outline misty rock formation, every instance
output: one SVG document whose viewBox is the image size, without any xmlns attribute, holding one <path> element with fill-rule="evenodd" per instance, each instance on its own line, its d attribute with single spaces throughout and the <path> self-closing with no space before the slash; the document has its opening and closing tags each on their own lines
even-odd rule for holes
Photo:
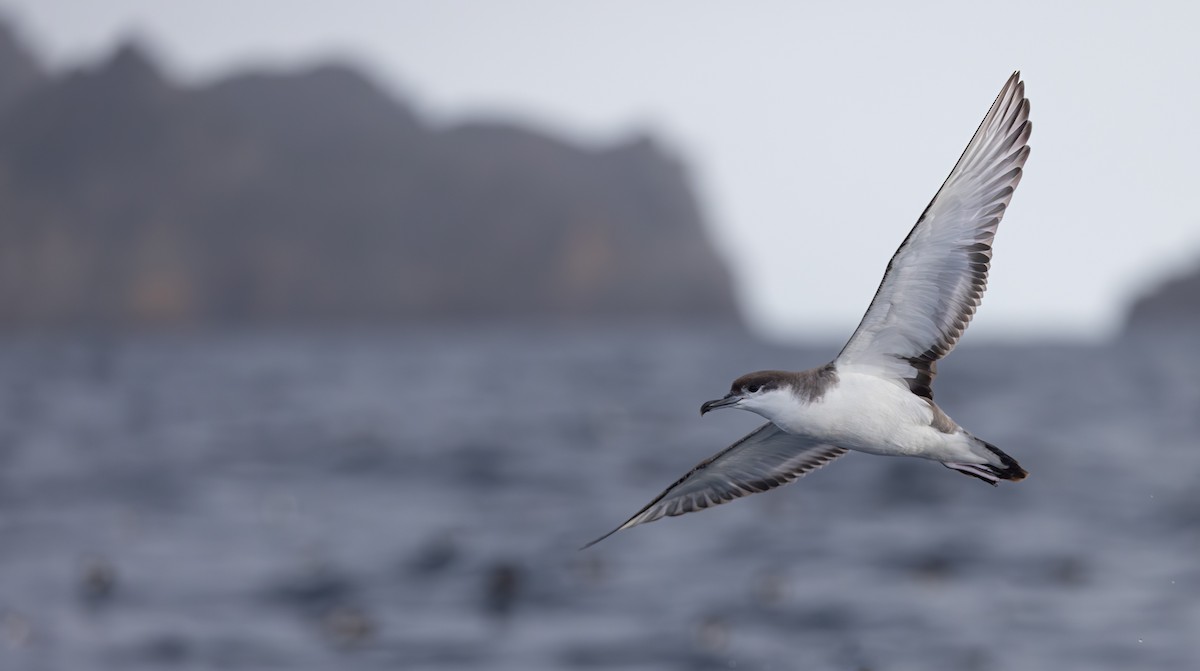
<svg viewBox="0 0 1200 671">
<path fill-rule="evenodd" d="M 1200 264 L 1191 272 L 1168 280 L 1133 303 L 1126 316 L 1125 335 L 1139 337 L 1149 336 L 1176 337 L 1190 341 L 1193 345 L 1200 340 Z"/>
<path fill-rule="evenodd" d="M 101 62 L 64 73 L 46 73 L 5 27 L 0 27 L 0 328 L 197 324 L 377 323 L 438 319 L 582 319 L 643 316 L 737 320 L 730 277 L 710 244 L 684 167 L 647 137 L 604 148 L 583 148 L 529 129 L 485 121 L 444 128 L 431 125 L 352 68 L 332 64 L 290 73 L 245 73 L 203 86 L 181 86 L 169 80 L 142 48 L 129 43 Z"/>
<path fill-rule="evenodd" d="M 14 33 L 9 26 L 0 21 L 0 116 L 4 113 L 12 103 L 43 82 L 45 77 L 39 64 Z"/>
</svg>

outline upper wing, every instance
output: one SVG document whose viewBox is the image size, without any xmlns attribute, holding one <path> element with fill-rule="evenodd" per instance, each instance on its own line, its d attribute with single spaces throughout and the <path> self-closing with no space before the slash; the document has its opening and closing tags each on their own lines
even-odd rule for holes
<svg viewBox="0 0 1200 671">
<path fill-rule="evenodd" d="M 860 324 L 835 361 L 839 368 L 860 370 L 887 377 L 906 380 L 912 392 L 932 399 L 931 383 L 936 373 L 935 362 L 952 349 L 977 309 L 985 290 L 995 232 L 1022 174 L 1022 168 L 1029 154 L 1029 103 L 1018 71 L 1008 79 L 955 167 L 888 264 L 883 280 Z"/>
<path fill-rule="evenodd" d="M 812 441 L 783 431 L 772 423 L 767 423 L 707 460 L 702 462 L 668 488 L 622 525 L 581 548 L 585 549 L 618 531 L 669 516 L 675 516 L 721 504 L 742 496 L 765 491 L 793 481 L 844 454 L 846 449 Z"/>
</svg>

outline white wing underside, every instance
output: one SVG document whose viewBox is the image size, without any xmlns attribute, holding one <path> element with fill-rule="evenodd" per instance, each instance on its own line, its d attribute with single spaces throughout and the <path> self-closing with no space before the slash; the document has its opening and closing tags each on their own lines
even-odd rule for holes
<svg viewBox="0 0 1200 671">
<path fill-rule="evenodd" d="M 974 315 L 986 287 L 994 236 L 1022 174 L 1022 168 L 1030 152 L 1027 143 L 1030 135 L 1029 106 L 1018 71 L 1009 78 L 948 178 L 890 261 L 882 281 L 859 326 L 834 362 L 839 370 L 859 371 L 905 382 L 914 393 L 933 399 L 930 385 L 936 373 L 935 362 L 952 349 Z"/>
<path fill-rule="evenodd" d="M 721 504 L 746 495 L 762 492 L 789 483 L 843 455 L 848 450 L 786 433 L 772 423 L 767 423 L 712 457 L 702 462 L 663 492 L 621 526 L 584 546 L 588 547 L 621 530 L 660 519 L 665 516 L 675 516 Z"/>
</svg>

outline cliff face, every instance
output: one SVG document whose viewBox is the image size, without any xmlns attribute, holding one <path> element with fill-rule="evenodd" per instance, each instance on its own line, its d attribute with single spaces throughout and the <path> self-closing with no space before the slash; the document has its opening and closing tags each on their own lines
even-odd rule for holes
<svg viewBox="0 0 1200 671">
<path fill-rule="evenodd" d="M 39 326 L 399 321 L 438 318 L 576 318 L 642 316 L 737 320 L 729 276 L 709 244 L 684 168 L 646 137 L 602 150 L 584 149 L 527 129 L 487 122 L 435 129 L 351 68 L 330 65 L 292 74 L 244 74 L 198 89 L 176 86 L 135 46 L 125 46 L 102 64 L 50 77 L 0 33 L 0 203 L 0 325 Z M 25 85 L 10 87 L 4 72 L 25 67 Z"/>
<path fill-rule="evenodd" d="M 1126 315 L 1125 336 L 1177 338 L 1185 339 L 1194 344 L 1200 341 L 1200 264 L 1192 272 L 1167 281 L 1133 303 Z"/>
<path fill-rule="evenodd" d="M 0 116 L 15 101 L 44 81 L 44 75 L 41 67 L 33 56 L 24 46 L 9 27 L 0 20 Z"/>
</svg>

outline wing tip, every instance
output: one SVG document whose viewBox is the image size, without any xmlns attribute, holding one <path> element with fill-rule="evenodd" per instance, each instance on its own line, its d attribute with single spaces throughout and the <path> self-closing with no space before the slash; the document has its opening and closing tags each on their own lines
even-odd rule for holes
<svg viewBox="0 0 1200 671">
<path fill-rule="evenodd" d="M 584 551 L 622 530 L 630 526 L 629 521 L 597 538 L 579 547 L 577 551 Z"/>
<path fill-rule="evenodd" d="M 578 548 L 578 551 L 583 551 L 595 545 L 620 531 L 636 526 L 647 520 L 639 520 L 642 515 L 660 499 L 661 496 L 653 501 L 640 511 L 618 527 L 591 541 Z M 648 521 L 654 521 L 653 519 Z"/>
<path fill-rule="evenodd" d="M 611 535 L 620 531 L 620 527 L 618 527 L 603 535 L 599 538 L 583 544 L 576 552 L 582 552 L 592 546 L 607 538 Z"/>
</svg>

